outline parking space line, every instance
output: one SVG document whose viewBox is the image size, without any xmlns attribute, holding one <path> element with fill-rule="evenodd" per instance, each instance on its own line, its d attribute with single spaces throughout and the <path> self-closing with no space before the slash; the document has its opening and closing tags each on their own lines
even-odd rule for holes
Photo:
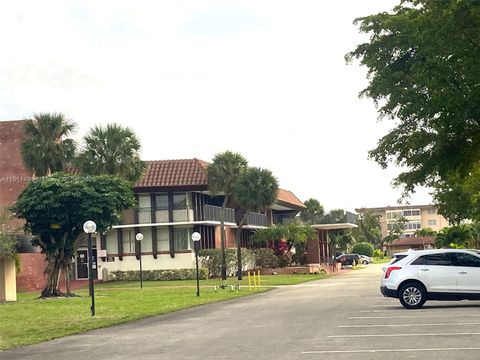
<svg viewBox="0 0 480 360">
<path fill-rule="evenodd" d="M 447 309 L 443 308 L 435 309 L 432 308 L 426 309 L 425 308 L 421 310 L 421 314 L 428 313 L 440 313 L 438 312 L 445 313 L 455 315 L 455 312 L 457 312 L 462 309 Z M 378 313 L 391 313 L 394 311 L 403 312 L 404 314 L 407 310 L 406 311 L 403 307 L 396 310 L 392 310 L 394 309 L 388 310 L 361 310 L 356 312 L 361 313 L 367 313 L 371 314 Z M 469 311 L 471 311 L 471 308 L 469 308 Z M 478 310 L 480 311 L 480 307 Z"/>
<path fill-rule="evenodd" d="M 327 337 L 329 338 L 361 338 L 384 337 L 419 337 L 423 336 L 427 337 L 436 336 L 463 336 L 480 335 L 480 333 L 455 333 L 452 332 L 448 333 L 419 333 L 415 334 L 411 333 L 399 334 L 366 334 L 344 335 L 333 335 Z"/>
<path fill-rule="evenodd" d="M 394 349 L 386 349 L 356 350 L 330 350 L 308 351 L 304 351 L 300 353 L 304 354 L 321 354 L 350 353 L 377 353 L 400 352 L 436 352 L 459 351 L 476 351 L 480 350 L 480 348 L 468 348 L 465 347 L 461 348 L 423 348 L 414 349 L 416 348 Z"/>
<path fill-rule="evenodd" d="M 415 324 L 374 324 L 352 325 L 339 325 L 338 328 L 354 328 L 383 327 L 410 327 L 433 326 L 459 326 L 476 325 L 480 325 L 480 322 L 471 322 L 469 323 L 437 323 Z"/>
<path fill-rule="evenodd" d="M 363 319 L 361 320 L 370 319 L 392 319 L 425 318 L 449 318 L 453 316 L 452 314 L 448 314 L 446 315 L 411 315 L 389 316 L 364 316 L 348 317 L 349 320 L 354 320 L 359 319 L 357 320 Z M 455 317 L 480 317 L 480 314 L 466 314 L 464 315 L 460 314 L 456 314 Z"/>
</svg>

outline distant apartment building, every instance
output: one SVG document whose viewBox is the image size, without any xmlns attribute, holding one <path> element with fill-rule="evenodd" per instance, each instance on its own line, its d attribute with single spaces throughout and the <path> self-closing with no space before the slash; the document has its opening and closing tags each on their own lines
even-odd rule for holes
<svg viewBox="0 0 480 360">
<path fill-rule="evenodd" d="M 402 237 L 406 238 L 415 236 L 415 232 L 421 229 L 431 228 L 433 230 L 437 232 L 443 228 L 449 226 L 449 222 L 441 215 L 437 213 L 437 207 L 434 205 L 410 205 L 406 206 L 393 206 L 370 208 L 359 208 L 355 210 L 360 214 L 368 212 L 379 215 L 382 234 L 382 237 L 387 236 L 390 230 L 393 230 L 399 219 L 403 218 L 407 220 L 404 226 L 404 230 L 401 236 Z"/>
</svg>

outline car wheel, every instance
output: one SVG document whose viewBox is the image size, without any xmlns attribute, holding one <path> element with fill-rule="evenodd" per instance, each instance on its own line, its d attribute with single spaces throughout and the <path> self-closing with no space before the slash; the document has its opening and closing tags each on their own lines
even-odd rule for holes
<svg viewBox="0 0 480 360">
<path fill-rule="evenodd" d="M 427 299 L 427 293 L 423 285 L 419 283 L 415 282 L 410 282 L 401 286 L 398 295 L 399 295 L 399 299 L 401 303 L 405 308 L 410 309 L 417 309 L 423 306 Z"/>
<path fill-rule="evenodd" d="M 363 260 L 362 263 L 363 265 L 367 265 L 368 263 L 368 261 L 367 260 Z"/>
</svg>

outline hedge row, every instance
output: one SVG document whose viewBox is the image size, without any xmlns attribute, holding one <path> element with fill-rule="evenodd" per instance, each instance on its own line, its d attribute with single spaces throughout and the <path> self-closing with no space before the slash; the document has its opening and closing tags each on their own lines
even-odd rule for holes
<svg viewBox="0 0 480 360">
<path fill-rule="evenodd" d="M 196 279 L 196 269 L 172 269 L 170 270 L 148 270 L 142 271 L 143 279 L 144 280 L 162 281 L 169 280 L 192 280 Z M 140 281 L 140 271 L 112 271 L 110 274 L 110 280 L 127 281 Z M 208 273 L 207 269 L 201 268 L 199 270 L 199 279 L 207 279 Z"/>
</svg>

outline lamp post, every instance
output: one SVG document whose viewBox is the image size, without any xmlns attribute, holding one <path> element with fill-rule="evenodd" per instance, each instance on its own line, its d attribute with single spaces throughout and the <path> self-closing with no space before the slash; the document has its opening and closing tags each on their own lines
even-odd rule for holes
<svg viewBox="0 0 480 360">
<path fill-rule="evenodd" d="M 89 220 L 84 223 L 83 228 L 84 232 L 88 234 L 88 264 L 89 272 L 88 270 L 89 282 L 89 290 L 91 297 L 91 316 L 94 317 L 95 315 L 94 287 L 93 280 L 93 260 L 92 239 L 92 235 L 96 230 L 96 222 Z"/>
<path fill-rule="evenodd" d="M 199 272 L 198 257 L 198 253 L 200 249 L 200 244 L 201 234 L 197 232 L 193 232 L 191 236 L 192 240 L 193 240 L 195 253 L 196 265 L 196 277 L 197 287 L 197 291 L 196 295 L 200 297 L 199 280 Z"/>
<path fill-rule="evenodd" d="M 141 243 L 144 237 L 142 233 L 137 233 L 136 236 L 136 240 L 138 241 L 139 247 L 139 254 L 140 272 L 140 281 L 141 289 L 143 289 L 143 280 L 142 261 L 142 254 Z"/>
</svg>

